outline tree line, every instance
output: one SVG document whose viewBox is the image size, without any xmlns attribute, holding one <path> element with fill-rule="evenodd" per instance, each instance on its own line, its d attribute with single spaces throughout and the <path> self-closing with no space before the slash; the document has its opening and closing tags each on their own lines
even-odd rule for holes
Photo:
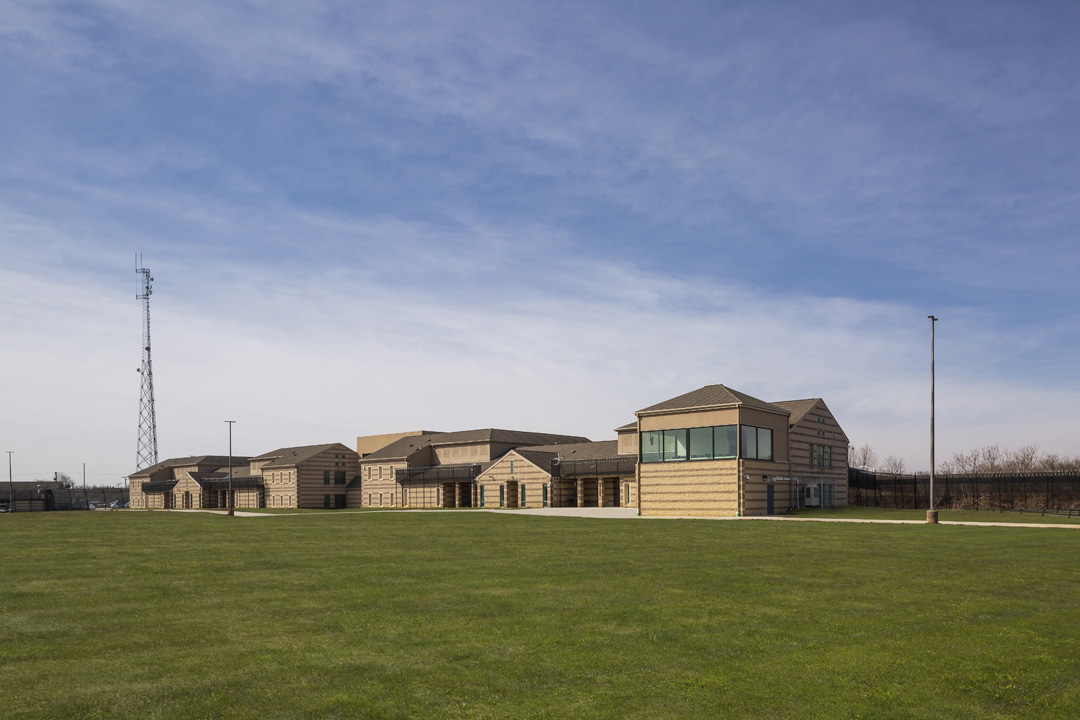
<svg viewBox="0 0 1080 720">
<path fill-rule="evenodd" d="M 1035 443 L 1012 449 L 993 444 L 967 452 L 957 452 L 950 458 L 940 463 L 936 469 L 938 473 L 959 475 L 970 474 L 1023 472 L 1080 472 L 1080 456 L 1065 456 L 1054 453 L 1042 453 Z M 881 473 L 902 474 L 908 472 L 904 460 L 890 454 L 880 463 L 876 451 L 867 443 L 852 451 L 850 463 L 853 467 L 874 470 Z"/>
</svg>

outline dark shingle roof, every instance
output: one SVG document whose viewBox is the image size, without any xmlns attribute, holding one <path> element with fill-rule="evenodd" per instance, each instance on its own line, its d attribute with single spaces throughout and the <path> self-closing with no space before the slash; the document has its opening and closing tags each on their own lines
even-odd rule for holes
<svg viewBox="0 0 1080 720">
<path fill-rule="evenodd" d="M 671 410 L 677 410 L 734 405 L 743 405 L 776 411 L 776 406 L 741 392 L 728 388 L 721 384 L 709 385 L 637 411 L 643 413 Z"/>
<path fill-rule="evenodd" d="M 198 465 L 216 465 L 220 466 L 228 464 L 228 456 L 221 456 L 206 455 L 202 456 L 193 456 L 167 459 L 156 464 L 132 473 L 129 477 L 140 477 L 147 476 L 160 470 L 181 466 Z M 250 458 L 243 456 L 233 456 L 233 465 L 249 463 Z"/>
<path fill-rule="evenodd" d="M 782 409 L 789 411 L 791 414 L 789 421 L 789 425 L 793 425 L 800 421 L 811 409 L 821 401 L 819 397 L 799 400 L 783 401 L 772 402 L 771 404 Z"/>
<path fill-rule="evenodd" d="M 430 445 L 435 446 L 464 443 L 503 443 L 521 446 L 528 446 L 544 444 L 589 443 L 586 437 L 534 432 L 497 429 L 478 429 L 472 430 L 442 433 L 435 433 L 417 436 L 405 437 L 377 451 L 365 456 L 364 460 L 396 459 L 406 457 L 417 449 Z"/>
<path fill-rule="evenodd" d="M 549 470 L 551 466 L 551 460 L 560 456 L 565 460 L 589 460 L 606 459 L 618 457 L 618 440 L 606 441 L 516 448 L 514 452 L 545 471 Z"/>
<path fill-rule="evenodd" d="M 256 461 L 269 459 L 264 468 L 292 467 L 313 457 L 324 451 L 339 446 L 350 452 L 356 452 L 339 443 L 330 443 L 328 444 L 283 448 L 259 456 L 251 459 Z"/>
</svg>

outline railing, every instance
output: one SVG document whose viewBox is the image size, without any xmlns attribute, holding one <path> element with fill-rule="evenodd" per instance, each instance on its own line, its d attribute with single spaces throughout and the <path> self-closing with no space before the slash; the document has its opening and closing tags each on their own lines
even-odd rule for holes
<svg viewBox="0 0 1080 720">
<path fill-rule="evenodd" d="M 405 468 L 396 470 L 396 479 L 401 482 L 470 482 L 479 476 L 481 468 L 480 464 L 460 464 L 458 465 L 439 465 L 416 468 Z"/>
<path fill-rule="evenodd" d="M 588 460 L 584 459 L 572 460 L 554 458 L 551 462 L 551 477 L 560 478 L 612 476 L 623 476 L 636 474 L 637 456 L 632 456 L 595 459 Z"/>
</svg>

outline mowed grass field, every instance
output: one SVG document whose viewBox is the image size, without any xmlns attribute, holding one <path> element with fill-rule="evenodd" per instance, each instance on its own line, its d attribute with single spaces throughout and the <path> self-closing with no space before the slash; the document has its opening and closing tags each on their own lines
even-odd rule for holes
<svg viewBox="0 0 1080 720">
<path fill-rule="evenodd" d="M 328 513 L 245 518 L 198 513 L 121 511 L 0 515 L 0 714 L 7 718 L 514 718 L 892 718 L 1077 718 L 1080 707 L 1080 530 L 730 521 L 602 520 L 474 512 L 418 513 Z"/>
</svg>

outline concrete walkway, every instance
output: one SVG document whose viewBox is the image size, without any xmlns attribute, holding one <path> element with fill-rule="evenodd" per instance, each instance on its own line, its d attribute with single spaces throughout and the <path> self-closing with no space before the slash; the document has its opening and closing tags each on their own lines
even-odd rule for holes
<svg viewBox="0 0 1080 720">
<path fill-rule="evenodd" d="M 636 508 L 542 508 L 520 509 L 470 508 L 448 509 L 386 509 L 378 511 L 383 513 L 452 512 L 484 512 L 500 514 L 608 519 L 681 520 L 807 522 L 909 525 L 926 525 L 924 520 L 903 520 L 852 518 L 824 518 L 794 517 L 781 515 L 736 517 L 726 516 L 647 516 L 639 518 Z M 1080 529 L 1080 524 L 1050 523 L 940 521 L 940 525 L 984 527 L 1035 528 L 1053 528 Z M 370 514 L 373 510 L 340 510 L 333 513 L 261 513 L 236 510 L 235 517 L 263 517 L 300 516 L 327 517 L 345 514 Z M 222 515 L 226 515 L 228 511 L 217 509 L 178 510 L 172 509 L 165 512 L 203 512 Z"/>
</svg>

